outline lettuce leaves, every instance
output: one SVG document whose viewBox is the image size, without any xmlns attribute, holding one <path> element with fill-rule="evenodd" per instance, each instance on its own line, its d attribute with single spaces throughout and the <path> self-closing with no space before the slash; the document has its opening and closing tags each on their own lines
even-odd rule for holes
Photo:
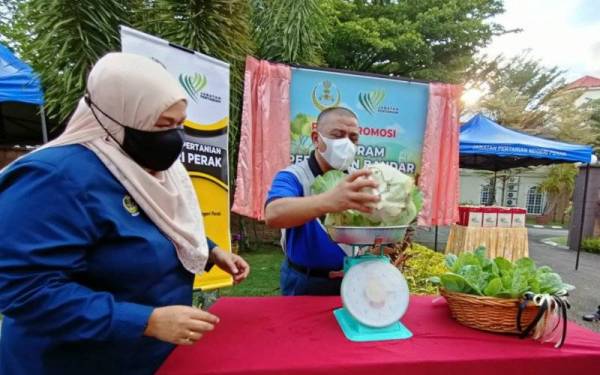
<svg viewBox="0 0 600 375">
<path fill-rule="evenodd" d="M 331 190 L 347 176 L 344 173 L 338 170 L 331 170 L 322 175 L 318 176 L 312 184 L 311 189 L 313 194 L 320 194 Z"/>
<path fill-rule="evenodd" d="M 484 247 L 480 247 L 472 253 L 462 253 L 458 256 L 449 253 L 446 257 L 446 264 L 448 272 L 438 277 L 431 278 L 432 282 L 439 284 L 449 291 L 470 294 L 503 298 L 520 298 L 526 292 L 554 294 L 560 293 L 574 289 L 571 285 L 564 283 L 559 275 L 548 266 L 536 267 L 535 262 L 529 258 L 522 258 L 514 262 L 501 257 L 490 259 L 485 255 L 486 251 Z"/>
</svg>

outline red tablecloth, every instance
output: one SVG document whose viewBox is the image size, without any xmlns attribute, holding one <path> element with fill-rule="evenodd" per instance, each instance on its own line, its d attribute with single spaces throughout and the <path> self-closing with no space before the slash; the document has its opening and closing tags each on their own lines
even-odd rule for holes
<svg viewBox="0 0 600 375">
<path fill-rule="evenodd" d="M 570 323 L 566 344 L 560 349 L 528 339 L 521 340 L 516 337 L 482 332 L 462 326 L 452 320 L 444 299 L 432 304 L 432 297 L 411 297 L 410 306 L 402 321 L 415 335 L 409 340 L 363 343 L 356 343 L 346 340 L 331 311 L 341 305 L 340 297 L 267 297 L 261 298 L 221 298 L 210 310 L 222 319 L 216 329 L 193 346 L 177 348 L 167 360 L 158 373 L 183 375 L 200 374 L 325 374 L 329 375 L 398 374 L 448 374 L 556 375 L 560 374 L 587 375 L 600 373 L 600 335 Z"/>
</svg>

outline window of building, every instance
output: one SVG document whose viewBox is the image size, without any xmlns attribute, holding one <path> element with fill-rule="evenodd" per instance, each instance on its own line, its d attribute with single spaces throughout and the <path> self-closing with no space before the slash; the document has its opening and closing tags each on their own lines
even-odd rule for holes
<svg viewBox="0 0 600 375">
<path fill-rule="evenodd" d="M 485 205 L 488 204 L 492 190 L 490 185 L 483 185 L 481 186 L 480 197 L 480 203 L 481 205 Z"/>
<path fill-rule="evenodd" d="M 544 209 L 543 203 L 544 199 L 544 193 L 539 190 L 536 186 L 529 188 L 527 194 L 526 207 L 528 214 L 542 214 Z"/>
</svg>

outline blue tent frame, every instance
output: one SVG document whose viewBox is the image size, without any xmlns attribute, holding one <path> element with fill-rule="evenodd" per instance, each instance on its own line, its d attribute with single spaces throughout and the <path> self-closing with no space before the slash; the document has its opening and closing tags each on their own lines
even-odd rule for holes
<svg viewBox="0 0 600 375">
<path fill-rule="evenodd" d="M 40 113 L 42 128 L 43 141 L 45 144 L 48 140 L 48 134 L 44 109 L 44 97 L 40 81 L 38 76 L 31 67 L 19 59 L 6 47 L 0 44 L 0 102 L 4 102 L 11 101 L 32 104 L 40 107 Z"/>
<path fill-rule="evenodd" d="M 460 144 L 459 153 L 459 164 L 461 168 L 477 169 L 494 171 L 494 186 L 493 190 L 495 196 L 495 176 L 497 171 L 518 167 L 525 167 L 539 165 L 547 165 L 561 163 L 581 163 L 586 164 L 586 170 L 582 209 L 582 215 L 575 268 L 577 271 L 579 264 L 585 207 L 587 199 L 587 188 L 589 177 L 589 165 L 592 161 L 593 150 L 591 146 L 572 144 L 537 137 L 506 128 L 498 124 L 481 114 L 478 114 L 461 126 L 459 140 Z"/>
<path fill-rule="evenodd" d="M 593 151 L 591 146 L 571 144 L 547 139 L 534 136 L 506 128 L 498 124 L 481 114 L 477 114 L 460 128 L 460 166 L 463 168 L 489 170 L 495 172 L 506 169 L 539 165 L 546 165 L 558 163 L 590 163 Z"/>
</svg>

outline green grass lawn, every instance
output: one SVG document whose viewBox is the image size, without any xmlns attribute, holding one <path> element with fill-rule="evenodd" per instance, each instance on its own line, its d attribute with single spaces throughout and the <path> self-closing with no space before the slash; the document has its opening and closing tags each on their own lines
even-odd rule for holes
<svg viewBox="0 0 600 375">
<path fill-rule="evenodd" d="M 252 250 L 241 252 L 240 255 L 249 263 L 251 270 L 249 277 L 241 284 L 228 288 L 221 289 L 219 293 L 222 296 L 260 296 L 279 295 L 279 276 L 280 266 L 283 260 L 284 256 L 280 247 L 270 246 L 266 245 L 259 249 Z"/>
<path fill-rule="evenodd" d="M 567 246 L 567 236 L 562 236 L 564 237 L 556 237 L 550 238 L 547 240 L 554 242 L 559 245 L 562 246 Z"/>
</svg>

